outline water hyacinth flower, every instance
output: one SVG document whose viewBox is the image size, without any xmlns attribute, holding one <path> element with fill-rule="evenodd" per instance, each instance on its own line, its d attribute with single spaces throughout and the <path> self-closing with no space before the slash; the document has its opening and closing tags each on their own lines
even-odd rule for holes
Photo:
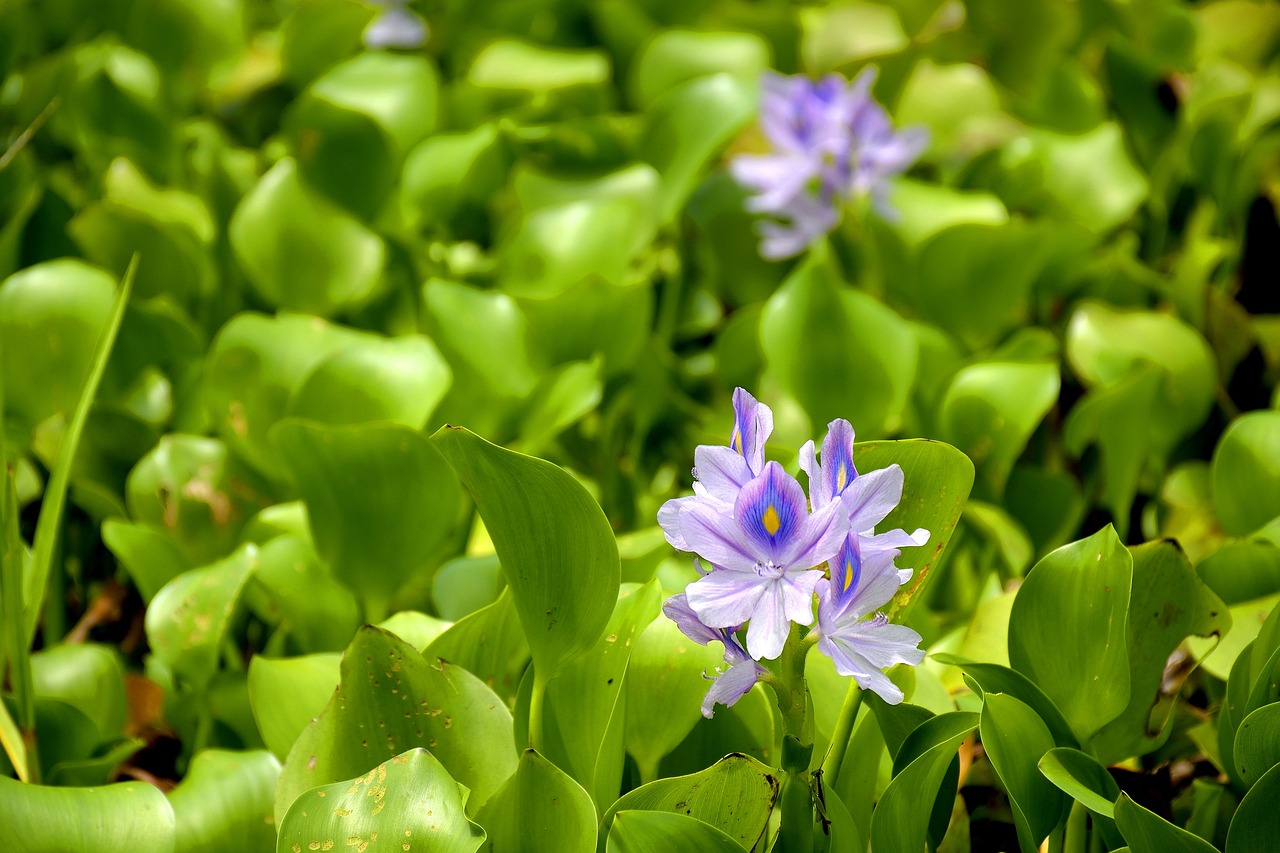
<svg viewBox="0 0 1280 853">
<path fill-rule="evenodd" d="M 694 495 L 668 501 L 658 515 L 668 541 L 681 550 L 693 552 L 700 577 L 664 604 L 664 611 L 688 637 L 704 645 L 714 640 L 724 644 L 727 669 L 716 677 L 702 708 L 709 717 L 715 704 L 732 705 L 768 672 L 755 661 L 778 658 L 794 625 L 813 626 L 815 595 L 818 602 L 818 624 L 805 639 L 834 660 L 837 670 L 894 704 L 904 697 L 881 670 L 898 663 L 918 664 L 923 657 L 919 634 L 876 613 L 913 574 L 894 565 L 901 548 L 926 544 L 928 530 L 875 532 L 875 527 L 899 504 L 903 490 L 904 474 L 898 465 L 860 475 L 853 461 L 854 428 L 842 418 L 830 423 L 820 454 L 811 440 L 800 451 L 800 467 L 809 477 L 809 493 L 775 461 L 764 461 L 764 444 L 773 428 L 772 412 L 741 388 L 734 393 L 735 420 L 728 447 L 697 447 Z M 737 636 L 746 627 L 745 645 Z"/>
<path fill-rule="evenodd" d="M 760 126 L 773 151 L 764 155 L 739 155 L 730 164 L 731 175 L 753 194 L 747 201 L 747 209 L 772 217 L 759 225 L 762 257 L 778 260 L 798 254 L 837 226 L 843 203 L 867 195 L 884 216 L 894 214 L 886 202 L 890 178 L 905 171 L 927 147 L 927 133 L 919 127 L 896 132 L 886 111 L 869 94 L 877 72 L 869 66 L 851 83 L 835 73 L 816 81 L 803 76 L 784 76 L 768 71 L 763 78 Z"/>
</svg>

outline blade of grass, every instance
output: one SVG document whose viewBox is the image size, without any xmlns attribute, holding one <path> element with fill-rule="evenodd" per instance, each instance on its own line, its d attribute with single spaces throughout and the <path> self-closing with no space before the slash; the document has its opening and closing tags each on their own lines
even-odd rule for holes
<svg viewBox="0 0 1280 853">
<path fill-rule="evenodd" d="M 3 676 L 3 664 L 7 659 L 10 669 L 10 684 L 17 709 L 18 721 L 14 721 L 4 703 L 0 699 L 0 740 L 15 770 L 22 781 L 31 781 L 30 769 L 35 766 L 38 777 L 38 762 L 31 760 L 34 755 L 34 688 L 28 646 L 22 642 L 22 583 L 24 563 L 24 551 L 18 528 L 16 486 L 16 476 L 13 467 L 6 462 L 3 466 L 5 476 L 4 487 L 0 494 L 0 629 L 3 652 L 0 656 L 0 676 Z"/>
<path fill-rule="evenodd" d="M 98 341 L 92 364 L 59 450 L 58 458 L 49 480 L 38 520 L 34 539 L 31 571 L 24 595 L 24 629 L 25 647 L 29 648 L 34 638 L 42 607 L 60 529 L 71 469 L 90 409 L 110 356 L 129 298 L 140 257 L 135 253 L 125 273 L 106 325 Z"/>
</svg>

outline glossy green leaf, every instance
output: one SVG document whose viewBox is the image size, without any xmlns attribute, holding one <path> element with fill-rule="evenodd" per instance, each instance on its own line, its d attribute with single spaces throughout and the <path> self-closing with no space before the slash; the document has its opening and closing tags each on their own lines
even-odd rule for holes
<svg viewBox="0 0 1280 853">
<path fill-rule="evenodd" d="M 299 736 L 288 753 L 276 792 L 275 813 L 278 821 L 302 791 L 372 770 L 384 756 L 396 756 L 409 747 L 425 747 L 446 767 L 452 776 L 471 791 L 470 808 L 479 808 L 516 768 L 516 755 L 511 736 L 511 717 L 505 705 L 473 675 L 444 661 L 428 660 L 403 641 L 380 628 L 363 626 L 342 657 L 340 685 L 321 714 Z"/>
<path fill-rule="evenodd" d="M 727 756 L 701 772 L 686 776 L 660 779 L 635 789 L 622 797 L 605 812 L 601 820 L 597 850 L 603 853 L 616 814 L 629 810 L 675 812 L 690 816 L 714 827 L 747 849 L 752 848 L 763 835 L 779 791 L 778 772 L 747 756 L 734 754 Z"/>
<path fill-rule="evenodd" d="M 259 561 L 253 583 L 246 592 L 246 602 L 253 612 L 269 623 L 279 625 L 280 638 L 287 638 L 290 645 L 303 653 L 339 651 L 344 648 L 360 624 L 360 608 L 353 592 L 333 578 L 307 538 L 286 534 L 272 539 L 261 546 Z"/>
<path fill-rule="evenodd" d="M 96 644 L 60 644 L 31 654 L 32 679 L 36 695 L 65 701 L 82 711 L 95 723 L 98 738 L 108 740 L 121 734 L 126 720 L 126 698 L 123 667 L 113 648 Z"/>
<path fill-rule="evenodd" d="M 872 816 L 870 842 L 877 851 L 916 851 L 925 848 L 931 822 L 923 817 L 933 813 L 941 795 L 946 805 L 946 815 L 950 814 L 954 792 L 941 790 L 957 757 L 956 752 L 960 745 L 979 724 L 978 714 L 955 712 L 938 724 L 938 737 L 928 744 L 922 743 L 918 756 L 899 771 L 885 790 Z"/>
<path fill-rule="evenodd" d="M 373 767 L 367 774 L 312 789 L 300 795 L 281 820 L 276 853 L 291 853 L 293 848 L 322 850 L 327 843 L 331 848 L 361 848 L 368 853 L 395 853 L 408 843 L 411 849 L 439 853 L 474 853 L 485 843 L 485 832 L 466 817 L 464 788 L 451 777 L 445 766 L 426 749 L 415 747 Z"/>
<path fill-rule="evenodd" d="M 659 32 L 640 49 L 629 72 L 629 88 L 635 101 L 641 105 L 651 104 L 657 97 L 686 81 L 712 73 L 727 72 L 747 78 L 756 78 L 768 65 L 770 52 L 767 43 L 754 33 L 668 29 Z"/>
<path fill-rule="evenodd" d="M 876 527 L 880 530 L 904 529 L 910 532 L 923 527 L 930 532 L 929 542 L 923 547 L 905 549 L 895 563 L 898 567 L 915 569 L 912 579 L 899 594 L 890 610 L 891 614 L 909 604 L 919 593 L 928 579 L 930 571 L 947 547 L 974 482 L 974 469 L 971 461 L 956 449 L 942 442 L 922 440 L 864 442 L 855 445 L 854 458 L 857 469 L 863 473 L 897 464 L 904 472 L 903 494 L 898 506 Z"/>
<path fill-rule="evenodd" d="M 587 792 L 563 771 L 532 749 L 528 749 L 521 755 L 517 770 L 474 816 L 487 833 L 486 849 L 501 853 L 511 851 L 590 853 L 595 849 L 597 820 L 596 810 Z"/>
<path fill-rule="evenodd" d="M 340 681 L 340 654 L 324 653 L 290 658 L 276 659 L 256 654 L 250 662 L 248 672 L 248 691 L 254 717 L 265 744 L 277 758 L 284 760 L 296 739 L 323 710 Z"/>
<path fill-rule="evenodd" d="M 606 56 L 598 51 L 574 51 L 550 49 L 514 40 L 496 40 L 476 55 L 466 75 L 468 81 L 478 87 L 542 92 L 578 86 L 596 86 L 607 82 L 610 72 L 610 65 Z"/>
<path fill-rule="evenodd" d="M 405 154 L 436 128 L 439 81 L 435 69 L 426 57 L 380 52 L 364 52 L 325 71 L 291 105 L 283 120 L 301 174 L 309 184 L 368 220 L 374 217 L 396 183 Z"/>
<path fill-rule="evenodd" d="M 554 762 L 582 785 L 601 809 L 616 800 L 620 791 L 624 755 L 622 723 L 629 711 L 625 705 L 626 676 L 633 646 L 638 636 L 658 614 L 661 593 L 656 580 L 641 587 L 623 587 L 602 639 L 582 657 L 569 664 L 547 685 L 541 743 L 548 759 Z"/>
<path fill-rule="evenodd" d="M 1280 704 L 1272 703 L 1253 710 L 1244 718 L 1236 732 L 1233 753 L 1235 768 L 1246 784 L 1253 785 L 1272 768 L 1280 763 Z"/>
<path fill-rule="evenodd" d="M 281 26 L 280 60 L 285 78 L 295 85 L 301 87 L 329 67 L 360 49 L 360 34 L 377 13 L 367 5 L 353 0 L 303 0 L 291 9 Z"/>
<path fill-rule="evenodd" d="M 1060 388 L 1059 368 L 1054 363 L 997 363 L 987 362 L 964 368 L 953 378 L 942 401 L 940 414 L 942 433 L 950 443 L 966 454 L 998 492 L 1002 490 L 1016 460 L 1039 423 L 1057 401 Z"/>
<path fill-rule="evenodd" d="M 153 654 L 177 676 L 198 690 L 206 686 L 217 670 L 225 635 L 245 585 L 255 569 L 260 555 L 255 545 L 244 545 L 226 558 L 208 566 L 186 572 L 173 580 L 156 594 L 145 614 L 146 632 Z"/>
<path fill-rule="evenodd" d="M 647 112 L 645 126 L 639 144 L 642 158 L 658 169 L 663 178 L 661 218 L 664 222 L 672 221 L 688 199 L 708 162 L 726 142 L 749 122 L 757 110 L 758 86 L 755 80 L 746 81 L 725 72 L 696 78 L 673 88 L 656 99 Z"/>
<path fill-rule="evenodd" d="M 635 639 L 627 674 L 625 736 L 626 747 L 639 766 L 642 782 L 656 779 L 658 763 L 688 735 L 700 718 L 700 705 L 710 686 L 703 673 L 712 672 L 723 663 L 723 648 L 718 644 L 699 645 L 685 636 L 671 619 L 659 614 Z"/>
<path fill-rule="evenodd" d="M 612 612 L 620 580 L 620 564 L 614 536 L 599 506 L 573 478 L 553 464 L 492 445 L 465 429 L 447 427 L 433 435 L 432 442 L 446 458 L 472 496 L 494 544 L 532 652 L 538 677 L 547 682 L 571 661 L 590 650 L 603 633 Z"/>
<path fill-rule="evenodd" d="M 1033 709 L 1012 696 L 996 693 L 987 693 L 984 698 L 980 729 L 983 746 L 1010 797 L 1021 845 L 1024 851 L 1034 851 L 1062 819 L 1066 802 L 1061 792 L 1040 774 L 1037 763 L 1054 747 L 1053 735 Z"/>
<path fill-rule="evenodd" d="M 1132 549 L 1133 576 L 1127 620 L 1130 696 L 1126 711 L 1095 734 L 1089 748 L 1105 764 L 1156 750 L 1169 736 L 1168 724 L 1173 708 L 1161 699 L 1163 691 L 1162 682 L 1169 657 L 1189 634 L 1205 636 L 1226 634 L 1230 627 L 1230 615 L 1225 605 L 1198 577 L 1181 549 L 1171 541 L 1153 542 Z"/>
<path fill-rule="evenodd" d="M 127 572 L 145 602 L 150 602 L 163 586 L 190 567 L 187 559 L 172 538 L 147 525 L 111 517 L 104 522 L 102 528 L 103 541 Z"/>
<path fill-rule="evenodd" d="M 251 507 L 233 488 L 235 474 L 226 445 L 219 440 L 200 436 L 170 433 L 163 436 L 157 446 L 142 458 L 130 473 L 126 485 L 126 501 L 131 518 L 167 535 L 178 547 L 187 565 L 203 565 L 227 554 L 234 546 Z"/>
<path fill-rule="evenodd" d="M 770 372 L 805 409 L 815 432 L 835 418 L 846 418 L 862 433 L 877 436 L 898 429 L 915 375 L 918 345 L 905 322 L 889 307 L 844 285 L 829 261 L 824 262 L 820 253 L 810 255 L 767 302 L 761 319 L 760 338 Z"/>
<path fill-rule="evenodd" d="M 1015 599 L 1009 625 L 1009 650 L 1012 666 L 1036 683 L 1062 713 L 1082 743 L 1126 709 L 1130 696 L 1126 625 L 1134 561 L 1110 526 L 1092 536 L 1057 550 L 1046 556 L 1029 572 Z"/>
<path fill-rule="evenodd" d="M 1121 792 L 1114 779 L 1097 760 L 1085 753 L 1068 747 L 1060 747 L 1046 752 L 1039 762 L 1040 772 L 1054 785 L 1098 816 L 1109 820 L 1114 818 L 1114 805 Z"/>
<path fill-rule="evenodd" d="M 292 474 L 307 508 L 316 548 L 337 578 L 364 599 L 368 617 L 378 618 L 385 613 L 386 602 L 412 574 L 425 568 L 438 547 L 457 525 L 461 494 L 457 481 L 439 453 L 420 434 L 398 425 L 328 427 L 292 420 L 280 424 L 271 432 L 279 453 Z"/>
<path fill-rule="evenodd" d="M 377 234 L 302 183 L 295 160 L 285 158 L 276 163 L 244 197 L 229 224 L 229 241 L 259 297 L 277 308 L 326 315 L 364 303 L 375 294 L 385 261 L 385 246 Z"/>
<path fill-rule="evenodd" d="M 976 662 L 952 655 L 934 654 L 933 659 L 942 663 L 956 666 L 977 683 L 983 692 L 1005 694 L 1017 699 L 1031 708 L 1052 733 L 1057 746 L 1073 747 L 1078 745 L 1068 723 L 1054 704 L 1037 685 L 1022 674 L 1010 668 L 996 664 Z"/>
<path fill-rule="evenodd" d="M 617 813 L 610 828 L 606 850 L 610 853 L 693 853 L 698 850 L 713 853 L 740 853 L 744 848 L 725 833 L 702 821 L 684 814 L 660 811 L 627 810 Z"/>
<path fill-rule="evenodd" d="M 1227 834 L 1226 853 L 1242 853 L 1246 851 L 1266 849 L 1280 833 L 1280 811 L 1276 807 L 1277 799 L 1280 795 L 1280 765 L 1275 765 L 1259 778 L 1242 800 L 1233 817 Z"/>
<path fill-rule="evenodd" d="M 391 421 L 420 431 L 448 389 L 452 379 L 450 367 L 430 340 L 420 334 L 397 338 L 363 340 L 328 355 L 309 374 L 288 402 L 287 415 L 333 424 L 351 424 L 372 421 Z"/>
<path fill-rule="evenodd" d="M 244 312 L 228 320 L 209 346 L 203 390 L 205 405 L 222 440 L 255 468 L 277 479 L 285 479 L 287 471 L 267 436 L 271 427 L 285 416 L 289 400 L 323 358 L 361 339 L 356 332 L 309 316 L 285 314 L 273 317 Z"/>
<path fill-rule="evenodd" d="M 472 557 L 462 556 L 445 563 L 434 575 L 432 581 L 432 600 L 436 611 L 445 619 L 457 621 L 496 601 L 502 590 L 501 567 L 495 554 Z"/>
<path fill-rule="evenodd" d="M 176 834 L 175 853 L 217 853 L 226 849 L 265 850 L 276 840 L 272 811 L 273 792 L 281 766 L 269 751 L 235 752 L 223 750 L 205 750 L 195 756 L 185 777 L 169 794 L 169 801 L 174 813 Z"/>
<path fill-rule="evenodd" d="M 1280 515 L 1280 469 L 1276 462 L 1280 448 L 1280 412 L 1251 412 L 1235 419 L 1223 434 L 1214 452 L 1212 467 L 1212 496 L 1217 515 L 1226 531 L 1234 535 L 1247 535 Z"/>
<path fill-rule="evenodd" d="M 458 665 L 477 676 L 500 696 L 513 701 L 521 676 L 529 660 L 530 648 L 521 626 L 517 608 L 510 590 L 504 589 L 496 601 L 464 617 L 447 629 L 424 650 L 424 656 L 442 658 Z"/>
<path fill-rule="evenodd" d="M 1133 853 L 1210 853 L 1216 849 L 1206 841 L 1172 824 L 1135 802 L 1126 793 L 1121 793 L 1115 804 L 1114 811 L 1117 826 Z"/>
<path fill-rule="evenodd" d="M 119 738 L 105 745 L 99 744 L 89 757 L 79 760 L 63 760 L 50 768 L 44 780 L 49 785 L 61 787 L 92 787 L 106 784 L 114 778 L 122 765 L 147 745 L 141 738 Z"/>
<path fill-rule="evenodd" d="M 122 849 L 142 853 L 172 853 L 175 848 L 175 817 L 168 801 L 158 788 L 142 782 L 130 782 L 87 788 L 55 788 L 26 784 L 0 776 L 0 825 L 5 826 L 6 844 L 13 853 L 47 853 L 55 850 L 82 853 L 116 853 Z"/>
<path fill-rule="evenodd" d="M 412 149 L 406 157 L 400 186 L 401 212 L 410 225 L 446 229 L 448 234 L 467 233 L 488 225 L 487 201 L 500 189 L 506 178 L 506 154 L 494 125 L 486 124 L 467 132 L 434 134 Z"/>
</svg>

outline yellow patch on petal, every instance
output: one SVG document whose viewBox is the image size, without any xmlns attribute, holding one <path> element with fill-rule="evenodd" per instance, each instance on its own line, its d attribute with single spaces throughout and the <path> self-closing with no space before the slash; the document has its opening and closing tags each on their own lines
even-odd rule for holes
<svg viewBox="0 0 1280 853">
<path fill-rule="evenodd" d="M 848 482 L 848 472 L 846 466 L 842 460 L 839 465 L 837 470 L 836 485 L 836 494 L 842 493 Z"/>
<path fill-rule="evenodd" d="M 853 568 L 851 562 L 847 560 L 845 568 L 845 572 L 846 572 L 842 591 L 847 591 L 851 585 L 854 574 Z"/>
<path fill-rule="evenodd" d="M 741 442 L 741 433 L 735 430 L 731 438 L 730 447 L 740 455 L 744 455 Z"/>
<path fill-rule="evenodd" d="M 769 535 L 775 536 L 780 527 L 781 521 L 777 511 L 773 505 L 769 505 L 764 512 L 762 516 L 762 523 Z"/>
</svg>

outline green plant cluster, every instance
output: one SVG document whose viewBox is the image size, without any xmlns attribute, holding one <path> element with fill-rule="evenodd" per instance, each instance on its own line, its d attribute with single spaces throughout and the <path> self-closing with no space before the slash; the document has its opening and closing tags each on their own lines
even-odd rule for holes
<svg viewBox="0 0 1280 853">
<path fill-rule="evenodd" d="M 857 427 L 859 470 L 901 465 L 907 491 L 885 526 L 933 533 L 898 563 L 917 572 L 892 607 L 931 653 L 918 669 L 893 671 L 907 702 L 846 701 L 850 681 L 817 654 L 806 668 L 815 771 L 834 748 L 845 757 L 812 788 L 815 850 L 1263 851 L 1280 839 L 1280 140 L 1280 6 L 1251 0 L 832 0 L 413 0 L 0 0 L 0 848 L 13 851 L 430 850 L 766 851 L 779 838 L 782 719 L 762 686 L 705 720 L 698 709 L 722 650 L 693 644 L 659 610 L 697 576 L 655 527 L 657 507 L 687 489 L 694 445 L 727 442 L 730 390 L 742 385 L 775 409 L 777 447 L 796 447 L 840 416 Z M 853 76 L 870 63 L 895 124 L 928 129 L 930 148 L 889 195 L 893 217 L 858 208 L 802 261 L 767 262 L 727 158 L 765 149 L 756 123 L 762 71 Z M 410 11 L 428 26 L 421 47 L 367 48 L 363 33 L 392 11 Z"/>
</svg>

